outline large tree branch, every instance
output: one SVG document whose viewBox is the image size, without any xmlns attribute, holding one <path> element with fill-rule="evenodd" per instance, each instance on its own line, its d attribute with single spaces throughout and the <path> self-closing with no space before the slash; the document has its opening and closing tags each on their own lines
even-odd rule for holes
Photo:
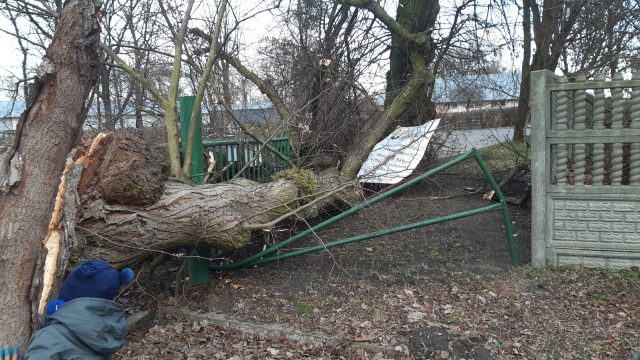
<svg viewBox="0 0 640 360">
<path fill-rule="evenodd" d="M 413 55 L 414 59 L 414 72 L 411 77 L 390 105 L 385 111 L 380 119 L 373 119 L 367 124 L 368 126 L 360 132 L 359 139 L 355 142 L 358 146 L 356 150 L 350 153 L 346 159 L 341 174 L 348 178 L 355 177 L 362 164 L 377 142 L 385 136 L 393 127 L 396 121 L 411 103 L 416 92 L 420 91 L 421 88 L 434 80 L 433 74 L 429 70 L 423 60 L 417 59 L 418 55 Z"/>
<path fill-rule="evenodd" d="M 416 45 L 422 47 L 428 46 L 429 42 L 429 37 L 433 30 L 433 27 L 419 33 L 412 33 L 399 23 L 385 11 L 386 10 L 376 2 L 371 0 L 336 0 L 338 3 L 357 7 L 369 10 L 376 18 L 386 25 L 389 30 L 395 34 Z"/>
<path fill-rule="evenodd" d="M 267 96 L 272 103 L 276 111 L 280 117 L 285 123 L 289 124 L 293 121 L 294 117 L 293 115 L 278 92 L 270 82 L 261 78 L 248 68 L 243 65 L 240 60 L 224 52 L 220 53 L 221 58 L 228 62 L 232 66 L 244 77 L 251 81 L 255 85 L 256 85 L 261 92 Z"/>
<path fill-rule="evenodd" d="M 189 0 L 181 24 L 179 31 L 174 38 L 174 49 L 175 53 L 174 58 L 172 72 L 169 84 L 168 95 L 168 100 L 163 106 L 165 109 L 165 123 L 167 134 L 167 139 L 170 162 L 171 174 L 176 177 L 184 177 L 181 171 L 180 156 L 180 152 L 178 140 L 179 136 L 178 133 L 176 103 L 179 87 L 179 83 L 181 68 L 182 49 L 187 28 L 194 2 L 194 0 Z"/>
<path fill-rule="evenodd" d="M 524 0 L 526 3 L 524 7 L 530 9 L 531 13 L 532 13 L 530 17 L 532 19 L 533 25 L 534 36 L 536 39 L 540 37 L 545 30 L 542 26 L 542 19 L 540 10 L 539 6 L 535 0 Z M 550 29 L 545 29 L 548 30 Z"/>
<path fill-rule="evenodd" d="M 212 69 L 218 53 L 218 39 L 221 32 L 222 20 L 226 11 L 227 0 L 222 0 L 219 6 L 215 25 L 214 32 L 211 38 L 211 48 L 204 68 L 200 80 L 195 99 L 188 130 L 186 149 L 184 158 L 183 171 L 184 175 L 188 177 L 190 172 L 190 167 L 193 154 L 193 145 L 195 141 L 195 136 L 197 125 L 197 118 L 200 113 L 201 105 L 205 90 L 207 86 Z"/>
</svg>

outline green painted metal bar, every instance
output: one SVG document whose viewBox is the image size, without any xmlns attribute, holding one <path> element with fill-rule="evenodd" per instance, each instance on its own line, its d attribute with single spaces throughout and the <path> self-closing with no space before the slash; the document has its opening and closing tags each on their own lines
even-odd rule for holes
<svg viewBox="0 0 640 360">
<path fill-rule="evenodd" d="M 502 203 L 495 204 L 475 209 L 453 214 L 409 224 L 399 226 L 370 233 L 355 236 L 323 244 L 292 251 L 284 254 L 272 256 L 260 259 L 251 263 L 251 265 L 256 265 L 265 264 L 317 251 L 323 250 L 342 245 L 344 245 L 369 239 L 418 228 L 458 219 L 486 212 L 495 211 L 499 211 L 503 209 Z"/>
<path fill-rule="evenodd" d="M 199 112 L 194 120 L 197 121 L 195 134 L 191 162 L 189 170 L 190 180 L 196 184 L 204 184 L 204 176 L 199 174 L 204 174 L 204 167 L 202 137 L 202 118 Z M 182 149 L 182 157 L 186 152 L 186 148 L 188 141 L 188 130 L 195 101 L 195 96 L 185 96 L 179 98 L 181 126 Z M 200 259 L 189 259 L 187 263 L 190 284 L 206 284 L 209 276 L 208 261 Z M 209 257 L 211 253 L 209 248 L 196 247 L 191 254 L 203 257 Z"/>
<path fill-rule="evenodd" d="M 290 238 L 249 257 L 233 263 L 222 265 L 211 265 L 210 268 L 217 271 L 224 270 L 230 270 L 252 265 L 256 261 L 266 256 L 274 253 L 278 250 L 312 233 L 322 229 L 335 222 L 347 216 L 357 212 L 374 204 L 432 175 L 473 157 L 477 152 L 476 148 L 459 156 L 456 158 L 438 166 L 417 177 L 386 192 L 359 204 L 342 213 L 339 214 L 297 234 Z"/>
<path fill-rule="evenodd" d="M 204 181 L 204 176 L 199 174 L 203 174 L 204 170 L 202 134 L 202 119 L 201 114 L 197 114 L 196 121 L 197 121 L 193 145 L 192 157 L 189 171 L 190 179 L 194 184 L 202 184 Z M 195 100 L 195 96 L 184 96 L 179 98 L 181 129 L 181 137 L 182 141 L 181 148 L 183 158 L 186 153 L 186 148 L 188 140 L 188 131 Z M 182 160 L 184 163 L 184 158 Z"/>
<path fill-rule="evenodd" d="M 203 141 L 203 146 L 206 147 L 218 146 L 229 145 L 236 145 L 241 142 L 238 140 L 215 140 L 213 141 Z M 288 142 L 289 139 L 286 137 L 282 137 L 278 138 L 273 138 L 269 141 L 273 142 L 282 141 Z M 242 140 L 243 142 L 250 143 L 257 143 L 256 141 L 252 139 L 247 139 L 249 140 Z"/>
<path fill-rule="evenodd" d="M 279 156 L 270 151 L 264 151 L 260 154 L 258 154 L 259 143 L 252 139 L 245 140 L 233 140 L 207 141 L 203 142 L 205 150 L 216 153 L 216 162 L 225 167 L 228 163 L 233 164 L 217 178 L 221 181 L 227 181 L 234 177 L 252 156 L 258 156 L 261 160 L 257 160 L 252 163 L 249 168 L 244 171 L 244 176 L 253 180 L 262 182 L 270 180 L 272 175 L 277 172 L 289 168 L 289 164 Z M 290 143 L 289 139 L 285 137 L 269 139 L 269 142 L 273 148 L 288 159 L 290 159 Z M 249 154 L 249 158 L 244 157 Z"/>
<path fill-rule="evenodd" d="M 512 264 L 515 265 L 519 265 L 520 263 L 517 253 L 513 237 L 512 226 L 507 202 L 499 186 L 490 172 L 486 163 L 482 158 L 479 151 L 475 150 L 474 157 L 488 181 L 497 196 L 502 207 L 503 217 L 506 235 Z"/>
</svg>

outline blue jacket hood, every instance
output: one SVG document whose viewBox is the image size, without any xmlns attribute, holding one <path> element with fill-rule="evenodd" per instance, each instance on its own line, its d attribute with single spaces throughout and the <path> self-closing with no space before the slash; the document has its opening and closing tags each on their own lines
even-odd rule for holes
<svg viewBox="0 0 640 360">
<path fill-rule="evenodd" d="M 49 317 L 46 325 L 58 323 L 63 325 L 87 346 L 97 353 L 102 354 L 109 355 L 115 352 L 122 347 L 126 334 L 126 321 L 123 307 L 119 304 L 115 302 L 103 299 L 95 298 L 79 298 L 70 301 Z"/>
<path fill-rule="evenodd" d="M 46 319 L 46 326 L 35 333 L 25 354 L 25 360 L 36 359 L 105 359 L 117 351 L 123 346 L 126 334 L 126 321 L 123 307 L 113 301 L 96 298 L 77 298 L 66 303 L 53 314 Z"/>
</svg>

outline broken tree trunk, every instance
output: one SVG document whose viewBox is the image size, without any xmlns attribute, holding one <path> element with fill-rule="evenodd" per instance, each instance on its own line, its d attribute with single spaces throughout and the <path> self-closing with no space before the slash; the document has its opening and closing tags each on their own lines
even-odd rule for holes
<svg viewBox="0 0 640 360">
<path fill-rule="evenodd" d="M 239 249 L 246 245 L 257 224 L 265 224 L 310 201 L 309 195 L 336 188 L 339 181 L 337 173 L 325 173 L 320 176 L 298 172 L 284 176 L 273 182 L 262 185 L 245 179 L 229 183 L 194 186 L 183 182 L 167 181 L 168 160 L 163 149 L 154 149 L 133 133 L 112 133 L 96 137 L 91 144 L 83 144 L 77 148 L 69 162 L 82 169 L 80 172 L 66 171 L 66 184 L 75 184 L 76 192 L 66 188 L 66 196 L 76 199 L 66 199 L 67 211 L 64 216 L 71 217 L 64 222 L 66 244 L 74 249 L 66 255 L 74 262 L 87 257 L 98 257 L 106 260 L 116 267 L 139 267 L 153 256 L 178 249 L 199 246 L 228 250 Z M 329 203 L 357 200 L 358 192 L 351 186 L 296 213 L 300 217 L 313 217 Z"/>
<path fill-rule="evenodd" d="M 99 61 L 97 50 L 100 28 L 96 16 L 100 10 L 92 0 L 70 0 L 65 2 L 52 42 L 38 71 L 38 80 L 32 85 L 26 111 L 19 123 L 14 146 L 0 154 L 0 272 L 2 276 L 0 283 L 0 303 L 3 325 L 0 329 L 0 338 L 5 345 L 25 345 L 32 331 L 32 307 L 30 302 L 37 300 L 30 296 L 34 274 L 40 274 L 37 264 L 42 252 L 42 241 L 47 233 L 60 176 L 68 153 L 76 143 L 85 117 L 85 101 L 96 80 Z"/>
</svg>

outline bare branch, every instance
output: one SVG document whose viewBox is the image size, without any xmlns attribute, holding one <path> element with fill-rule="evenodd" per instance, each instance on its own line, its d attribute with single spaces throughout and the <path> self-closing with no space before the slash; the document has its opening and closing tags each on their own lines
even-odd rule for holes
<svg viewBox="0 0 640 360">
<path fill-rule="evenodd" d="M 123 69 L 125 72 L 131 76 L 143 86 L 146 90 L 150 92 L 159 103 L 164 104 L 169 100 L 164 96 L 163 96 L 157 88 L 143 76 L 138 72 L 127 64 L 108 46 L 101 42 L 99 45 L 101 49 L 115 61 L 119 68 Z"/>
<path fill-rule="evenodd" d="M 225 13 L 227 2 L 227 0 L 222 0 L 219 6 L 213 35 L 211 36 L 212 41 L 211 48 L 206 64 L 201 77 L 195 100 L 190 123 L 189 124 L 187 141 L 183 167 L 182 170 L 185 176 L 188 176 L 190 170 L 191 160 L 193 153 L 193 145 L 195 140 L 195 136 L 197 121 L 197 117 L 200 112 L 202 99 L 207 85 L 209 81 L 209 77 L 218 52 L 218 39 L 220 35 L 222 22 Z M 181 29 L 182 34 L 184 35 L 183 29 Z M 186 23 L 185 25 L 185 32 L 186 30 Z"/>
<path fill-rule="evenodd" d="M 400 24 L 387 13 L 384 8 L 380 6 L 377 2 L 370 0 L 336 0 L 338 3 L 357 7 L 369 10 L 373 15 L 387 26 L 390 31 L 419 46 L 426 46 L 429 42 L 429 36 L 433 31 L 433 27 L 419 33 L 412 33 Z"/>
<path fill-rule="evenodd" d="M 53 10 L 45 4 L 43 4 L 47 7 L 42 7 L 25 0 L 13 0 L 19 3 L 21 3 L 29 7 L 40 11 L 45 14 L 55 18 L 59 18 L 59 14 L 55 11 Z"/>
</svg>

